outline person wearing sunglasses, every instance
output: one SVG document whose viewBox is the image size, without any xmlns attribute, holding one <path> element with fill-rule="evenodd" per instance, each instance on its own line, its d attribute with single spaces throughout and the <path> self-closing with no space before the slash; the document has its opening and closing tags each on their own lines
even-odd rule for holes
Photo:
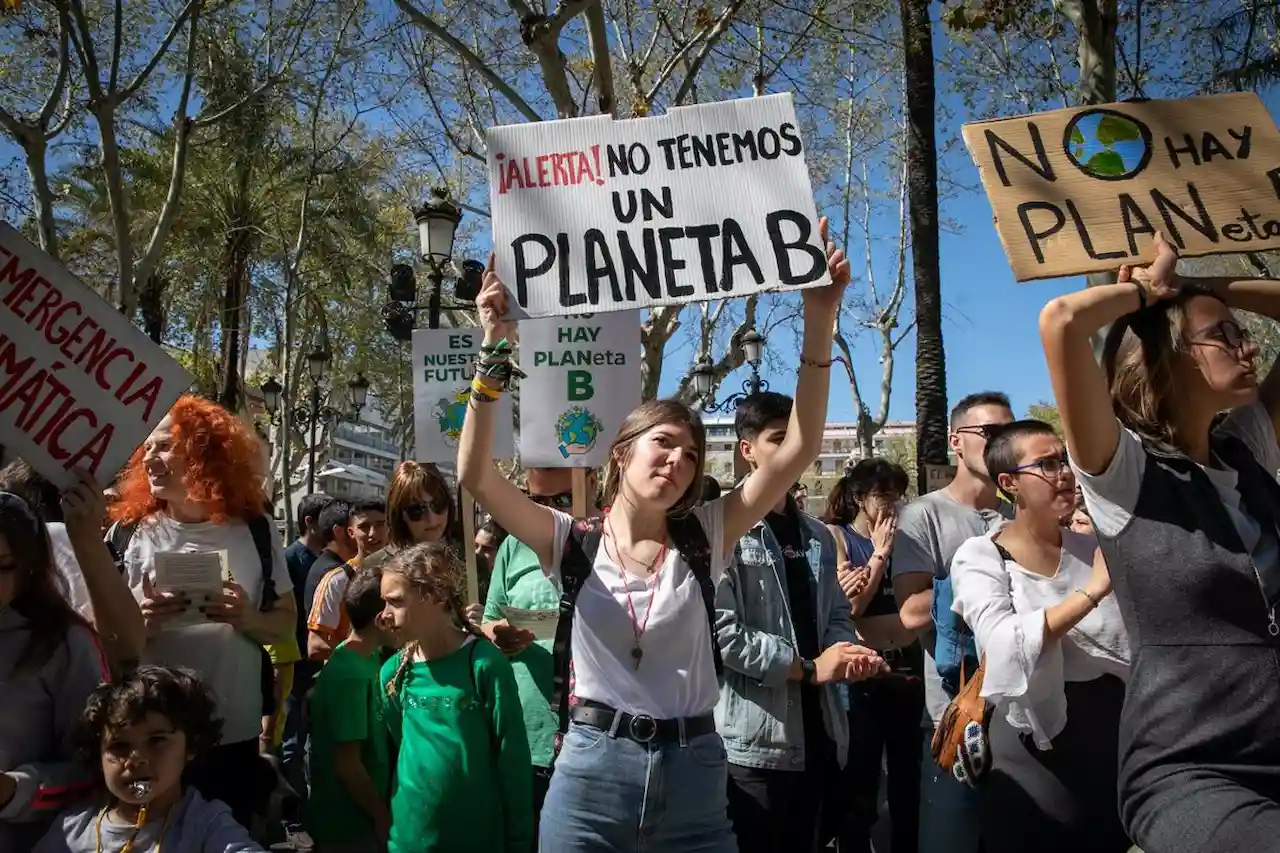
<svg viewBox="0 0 1280 853">
<path fill-rule="evenodd" d="M 1016 505 L 1016 518 L 994 532 L 967 540 L 956 552 L 951 565 L 953 609 L 972 629 L 985 665 L 981 696 L 995 707 L 988 729 L 990 767 L 978 788 L 985 853 L 1022 853 L 1027 850 L 1125 853 L 1131 846 L 1115 808 L 1119 727 L 1130 657 L 1127 632 L 1111 590 L 1110 579 L 1093 537 L 1064 529 L 1060 521 L 1075 505 L 1075 481 L 1063 443 L 1048 423 L 1023 419 L 1005 427 L 987 443 L 985 465 L 1004 494 Z"/>
<path fill-rule="evenodd" d="M 1273 369 L 1259 382 L 1256 346 L 1232 310 L 1246 310 L 1273 321 L 1280 318 L 1280 281 L 1179 277 L 1176 251 L 1161 235 L 1154 236 L 1155 261 L 1146 269 L 1121 268 L 1116 282 L 1051 299 L 1039 316 L 1041 339 L 1072 460 L 1113 579 L 1116 599 L 1129 631 L 1134 655 L 1119 737 L 1119 806 L 1125 829 L 1146 853 L 1275 850 L 1280 836 L 1280 679 L 1276 678 L 1280 638 L 1280 486 L 1275 479 L 1280 466 L 1280 371 Z M 1101 366 L 1094 358 L 1090 339 L 1108 325 Z"/>
<path fill-rule="evenodd" d="M 930 747 L 933 731 L 956 692 L 961 658 L 968 661 L 967 673 L 978 666 L 972 639 L 950 614 L 950 564 L 955 551 L 970 537 L 983 534 L 1003 520 L 1002 505 L 983 456 L 989 438 L 1014 419 L 1008 397 L 1000 392 L 981 392 L 964 397 L 951 411 L 949 444 L 958 462 L 956 474 L 950 485 L 909 502 L 899 515 L 890 570 L 902 624 L 919 635 L 924 651 L 925 721 L 923 739 L 919 848 L 922 853 L 976 853 L 980 848 L 978 805 L 973 791 L 934 763 Z M 935 624 L 934 612 L 941 616 Z"/>
<path fill-rule="evenodd" d="M 54 563 L 53 547 L 45 524 L 23 497 L 0 491 L 0 685 L 4 695 L 0 707 L 0 852 L 31 850 L 60 810 L 92 791 L 90 771 L 73 758 L 73 734 L 88 697 L 100 683 L 111 680 L 104 652 L 93 630 L 65 599 Z M 101 575 L 114 571 L 113 561 L 101 539 L 100 527 L 105 508 L 100 490 L 86 476 L 62 497 L 68 533 L 78 561 L 87 570 Z"/>
<path fill-rule="evenodd" d="M 537 641 L 529 630 L 511 625 L 506 616 L 507 608 L 537 611 L 555 611 L 559 606 L 560 592 L 542 570 L 537 554 L 524 543 L 508 534 L 496 552 L 483 615 L 482 630 L 508 657 L 512 664 L 522 705 L 533 763 L 534 820 L 536 840 L 539 815 L 550 781 L 558 719 L 546 697 L 553 694 L 554 671 L 551 639 Z M 535 503 L 565 512 L 573 510 L 572 468 L 527 468 L 526 472 L 526 495 Z M 600 513 L 594 504 L 598 484 L 596 472 L 587 471 L 586 492 L 592 499 L 591 516 Z"/>
</svg>

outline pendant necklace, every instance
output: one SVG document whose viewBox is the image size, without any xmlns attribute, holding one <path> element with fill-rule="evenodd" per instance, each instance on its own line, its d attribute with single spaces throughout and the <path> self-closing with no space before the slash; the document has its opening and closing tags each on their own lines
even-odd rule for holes
<svg viewBox="0 0 1280 853">
<path fill-rule="evenodd" d="M 606 554 L 614 560 L 618 568 L 627 598 L 628 609 L 635 642 L 630 654 L 634 663 L 634 667 L 637 671 L 643 659 L 643 650 L 641 646 L 641 640 L 645 632 L 657 593 L 656 583 L 651 593 L 642 621 L 638 619 L 634 606 L 628 578 L 621 557 L 621 553 L 615 542 L 611 554 L 609 541 L 615 538 L 611 535 L 605 538 Z M 651 577 L 660 573 L 667 550 L 666 535 L 654 559 L 645 566 L 647 574 Z"/>
</svg>

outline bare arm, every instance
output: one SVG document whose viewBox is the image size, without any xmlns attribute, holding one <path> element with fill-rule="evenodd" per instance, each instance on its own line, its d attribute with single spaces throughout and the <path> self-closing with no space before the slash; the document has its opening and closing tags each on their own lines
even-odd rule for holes
<svg viewBox="0 0 1280 853">
<path fill-rule="evenodd" d="M 726 552 L 777 504 L 818 455 L 825 425 L 830 383 L 831 348 L 836 315 L 850 277 L 850 268 L 843 251 L 827 241 L 828 223 L 825 217 L 820 221 L 820 230 L 826 247 L 829 272 L 833 283 L 829 286 L 804 290 L 804 329 L 797 388 L 785 438 L 770 461 L 725 498 L 722 549 Z"/>
<path fill-rule="evenodd" d="M 919 572 L 896 575 L 892 581 L 900 617 L 904 627 L 919 634 L 932 627 L 933 583 L 933 574 Z"/>
<path fill-rule="evenodd" d="M 280 596 L 266 612 L 251 606 L 246 609 L 242 632 L 256 642 L 266 645 L 281 642 L 295 629 L 297 613 L 294 594 L 290 591 Z"/>
<path fill-rule="evenodd" d="M 326 638 L 316 631 L 312 630 L 307 633 L 307 645 L 306 652 L 308 659 L 318 661 L 326 661 L 332 654 L 333 646 Z"/>
<path fill-rule="evenodd" d="M 459 444 L 458 459 L 458 480 L 500 525 L 535 552 L 544 566 L 549 564 L 553 555 L 555 522 L 552 511 L 535 503 L 499 473 L 493 463 L 492 448 L 496 403 L 469 401 Z M 516 323 L 501 320 L 507 309 L 505 288 L 494 270 L 494 260 L 491 254 L 482 292 L 477 298 L 477 307 L 486 345 L 494 345 L 505 339 L 514 340 Z"/>
<path fill-rule="evenodd" d="M 1106 470 L 1116 451 L 1120 436 L 1120 426 L 1114 415 L 1105 374 L 1094 358 L 1090 338 L 1099 329 L 1140 308 L 1144 301 L 1150 302 L 1173 295 L 1176 291 L 1174 269 L 1177 259 L 1175 250 L 1157 234 L 1157 258 L 1148 272 L 1151 284 L 1123 281 L 1117 284 L 1092 287 L 1051 300 L 1041 312 L 1039 326 L 1049 371 L 1066 439 L 1074 464 L 1087 473 L 1096 474 Z M 1120 277 L 1128 278 L 1127 269 Z"/>
<path fill-rule="evenodd" d="M 340 782 L 361 810 L 379 827 L 388 826 L 390 819 L 387 805 L 379 796 L 371 778 L 362 762 L 360 741 L 346 741 L 337 743 L 334 750 L 334 772 Z"/>
</svg>

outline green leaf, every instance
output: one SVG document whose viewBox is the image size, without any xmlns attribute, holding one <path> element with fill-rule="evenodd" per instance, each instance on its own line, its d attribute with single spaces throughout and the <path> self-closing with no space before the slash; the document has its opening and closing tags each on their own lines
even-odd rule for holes
<svg viewBox="0 0 1280 853">
<path fill-rule="evenodd" d="M 1096 175 L 1110 177 L 1123 175 L 1126 171 L 1122 157 L 1116 152 L 1108 150 L 1095 153 L 1084 166 L 1086 170 Z"/>
<path fill-rule="evenodd" d="M 1098 124 L 1096 133 L 1098 140 L 1101 144 L 1109 146 L 1117 142 L 1136 141 L 1142 137 L 1138 125 L 1126 118 L 1109 114 L 1102 116 Z"/>
<path fill-rule="evenodd" d="M 1083 145 L 1085 141 L 1083 134 L 1077 124 L 1072 128 L 1069 140 L 1072 143 L 1076 145 Z"/>
</svg>

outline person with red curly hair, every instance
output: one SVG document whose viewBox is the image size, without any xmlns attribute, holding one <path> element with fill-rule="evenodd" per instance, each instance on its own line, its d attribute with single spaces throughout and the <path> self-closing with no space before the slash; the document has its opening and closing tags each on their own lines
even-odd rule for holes
<svg viewBox="0 0 1280 853">
<path fill-rule="evenodd" d="M 292 639 L 296 618 L 296 604 L 280 538 L 270 520 L 263 518 L 268 503 L 264 488 L 264 461 L 257 435 L 234 415 L 210 401 L 187 395 L 181 397 L 133 456 L 117 482 L 118 499 L 109 512 L 116 526 L 133 529 L 120 553 L 122 569 L 139 604 L 148 630 L 143 663 L 190 668 L 201 675 L 213 689 L 224 732 L 218 746 L 192 767 L 192 784 L 208 799 L 223 799 L 240 823 L 248 826 L 263 795 L 256 781 L 262 774 L 258 743 L 263 713 L 264 646 Z M 188 610 L 190 602 L 180 593 L 154 590 L 156 554 L 175 552 L 226 552 L 228 574 L 221 597 L 200 607 L 205 618 L 196 624 L 174 624 L 174 617 Z M 266 548 L 270 548 L 270 576 L 263 580 Z M 269 535 L 253 533 L 269 524 Z"/>
</svg>

